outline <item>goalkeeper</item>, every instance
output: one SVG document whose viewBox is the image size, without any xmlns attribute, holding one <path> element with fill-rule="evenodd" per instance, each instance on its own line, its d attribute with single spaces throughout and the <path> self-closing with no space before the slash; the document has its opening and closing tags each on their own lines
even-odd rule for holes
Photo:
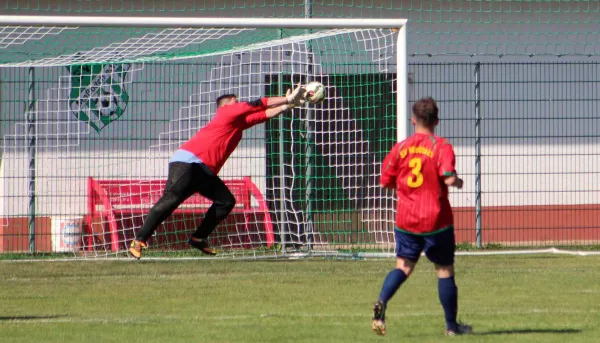
<svg viewBox="0 0 600 343">
<path fill-rule="evenodd" d="M 157 228 L 179 205 L 196 192 L 213 201 L 204 218 L 187 243 L 206 254 L 215 255 L 216 251 L 206 240 L 216 227 L 232 210 L 236 203 L 234 196 L 218 175 L 223 165 L 242 139 L 243 131 L 253 126 L 264 122 L 294 107 L 304 103 L 304 89 L 299 85 L 293 90 L 288 90 L 285 97 L 262 98 L 251 102 L 238 102 L 236 94 L 228 94 L 218 97 L 216 114 L 213 119 L 175 152 L 169 162 L 167 183 L 163 195 L 150 210 L 141 229 L 130 245 L 129 252 L 133 257 L 140 259 L 149 239 Z"/>
</svg>

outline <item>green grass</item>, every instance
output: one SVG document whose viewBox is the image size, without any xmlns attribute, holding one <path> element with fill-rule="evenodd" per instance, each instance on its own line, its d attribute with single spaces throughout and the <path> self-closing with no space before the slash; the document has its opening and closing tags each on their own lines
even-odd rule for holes
<svg viewBox="0 0 600 343">
<path fill-rule="evenodd" d="M 383 278 L 393 265 L 393 261 L 349 261 L 315 260 L 246 262 L 223 261 L 146 261 L 0 262 L 0 342 L 337 342 L 598 342 L 600 338 L 600 257 L 537 256 L 498 256 L 458 257 L 457 274 L 460 296 L 460 320 L 473 324 L 476 335 L 461 337 L 443 337 L 443 314 L 437 299 L 437 282 L 430 263 L 423 261 L 415 273 L 390 303 L 387 315 L 388 337 L 377 337 L 370 330 L 370 309 L 379 292 Z"/>
</svg>

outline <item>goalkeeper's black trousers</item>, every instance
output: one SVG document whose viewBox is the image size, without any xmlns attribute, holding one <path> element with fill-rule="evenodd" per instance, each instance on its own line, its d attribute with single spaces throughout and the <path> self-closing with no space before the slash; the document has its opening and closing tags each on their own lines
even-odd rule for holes
<svg viewBox="0 0 600 343">
<path fill-rule="evenodd" d="M 173 162 L 169 164 L 167 181 L 163 195 L 151 209 L 148 214 L 141 230 L 137 235 L 135 239 L 145 242 L 149 239 L 160 224 L 170 215 L 188 198 L 196 192 L 213 201 L 203 220 L 194 233 L 194 237 L 204 239 L 208 237 L 222 220 L 226 218 L 235 205 L 235 199 L 232 193 L 218 176 L 211 172 L 209 168 L 203 164 L 193 163 Z"/>
</svg>

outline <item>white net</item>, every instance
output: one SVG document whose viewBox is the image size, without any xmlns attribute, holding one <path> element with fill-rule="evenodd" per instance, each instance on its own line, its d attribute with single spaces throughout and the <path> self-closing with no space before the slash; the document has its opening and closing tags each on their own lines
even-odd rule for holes
<svg viewBox="0 0 600 343">
<path fill-rule="evenodd" d="M 306 34 L 299 30 L 275 30 L 278 40 L 264 30 L 231 29 L 166 30 L 96 48 L 30 61 L 14 61 L 3 65 L 3 79 L 16 79 L 19 86 L 7 96 L 27 104 L 27 69 L 15 66 L 43 66 L 35 69 L 39 96 L 29 118 L 4 104 L 13 118 L 3 126 L 2 215 L 24 218 L 31 212 L 27 188 L 32 154 L 35 150 L 36 216 L 49 220 L 44 229 L 53 252 L 67 251 L 88 256 L 121 255 L 163 190 L 170 155 L 212 118 L 216 109 L 214 100 L 221 94 L 234 93 L 244 101 L 266 96 L 280 96 L 295 83 L 316 80 L 327 86 L 327 97 L 321 105 L 306 106 L 248 130 L 220 174 L 238 201 L 235 209 L 210 237 L 223 256 L 256 256 L 280 254 L 282 245 L 308 251 L 332 252 L 373 249 L 379 252 L 390 252 L 393 211 L 391 194 L 383 194 L 378 185 L 381 159 L 396 139 L 396 32 L 387 29 L 355 30 L 325 30 Z M 158 254 L 188 251 L 187 239 L 202 219 L 211 202 L 195 194 L 161 225 L 150 241 L 151 253 Z M 28 137 L 30 125 L 35 125 L 35 144 Z"/>
<path fill-rule="evenodd" d="M 30 41 L 38 41 L 42 39 L 47 35 L 56 35 L 60 34 L 67 29 L 74 29 L 76 28 L 58 27 L 60 28 L 52 27 L 35 27 L 7 26 L 5 27 L 0 27 L 0 49 L 8 48 L 14 45 L 22 45 Z"/>
<path fill-rule="evenodd" d="M 97 63 L 108 61 L 127 61 L 149 59 L 153 59 L 155 55 L 177 49 L 181 49 L 196 44 L 201 44 L 207 41 L 213 41 L 236 35 L 249 29 L 167 29 L 157 33 L 148 33 L 141 37 L 128 39 L 122 42 L 114 43 L 107 46 L 97 47 L 87 51 L 47 58 L 38 59 L 34 63 L 27 61 L 8 64 L 12 66 L 48 66 Z M 33 33 L 17 35 L 18 31 L 5 37 L 7 49 L 11 44 L 22 44 L 28 40 L 41 39 L 41 35 Z"/>
</svg>

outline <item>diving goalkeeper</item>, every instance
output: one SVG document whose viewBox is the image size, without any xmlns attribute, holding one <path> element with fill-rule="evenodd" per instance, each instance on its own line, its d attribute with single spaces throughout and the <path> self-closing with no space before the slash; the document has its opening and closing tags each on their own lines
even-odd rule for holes
<svg viewBox="0 0 600 343">
<path fill-rule="evenodd" d="M 288 90 L 285 97 L 267 97 L 249 102 L 238 102 L 236 94 L 228 94 L 218 97 L 216 114 L 213 119 L 175 152 L 169 162 L 167 183 L 163 195 L 150 210 L 141 229 L 131 243 L 129 249 L 130 254 L 137 259 L 141 258 L 143 249 L 147 248 L 147 242 L 159 225 L 171 215 L 179 205 L 196 192 L 213 201 L 202 221 L 187 243 L 206 254 L 215 255 L 216 251 L 206 240 L 219 223 L 228 216 L 236 204 L 236 200 L 230 190 L 218 176 L 220 170 L 242 139 L 243 131 L 253 126 L 264 122 L 294 107 L 304 103 L 304 89 L 299 85 L 293 90 Z"/>
</svg>

